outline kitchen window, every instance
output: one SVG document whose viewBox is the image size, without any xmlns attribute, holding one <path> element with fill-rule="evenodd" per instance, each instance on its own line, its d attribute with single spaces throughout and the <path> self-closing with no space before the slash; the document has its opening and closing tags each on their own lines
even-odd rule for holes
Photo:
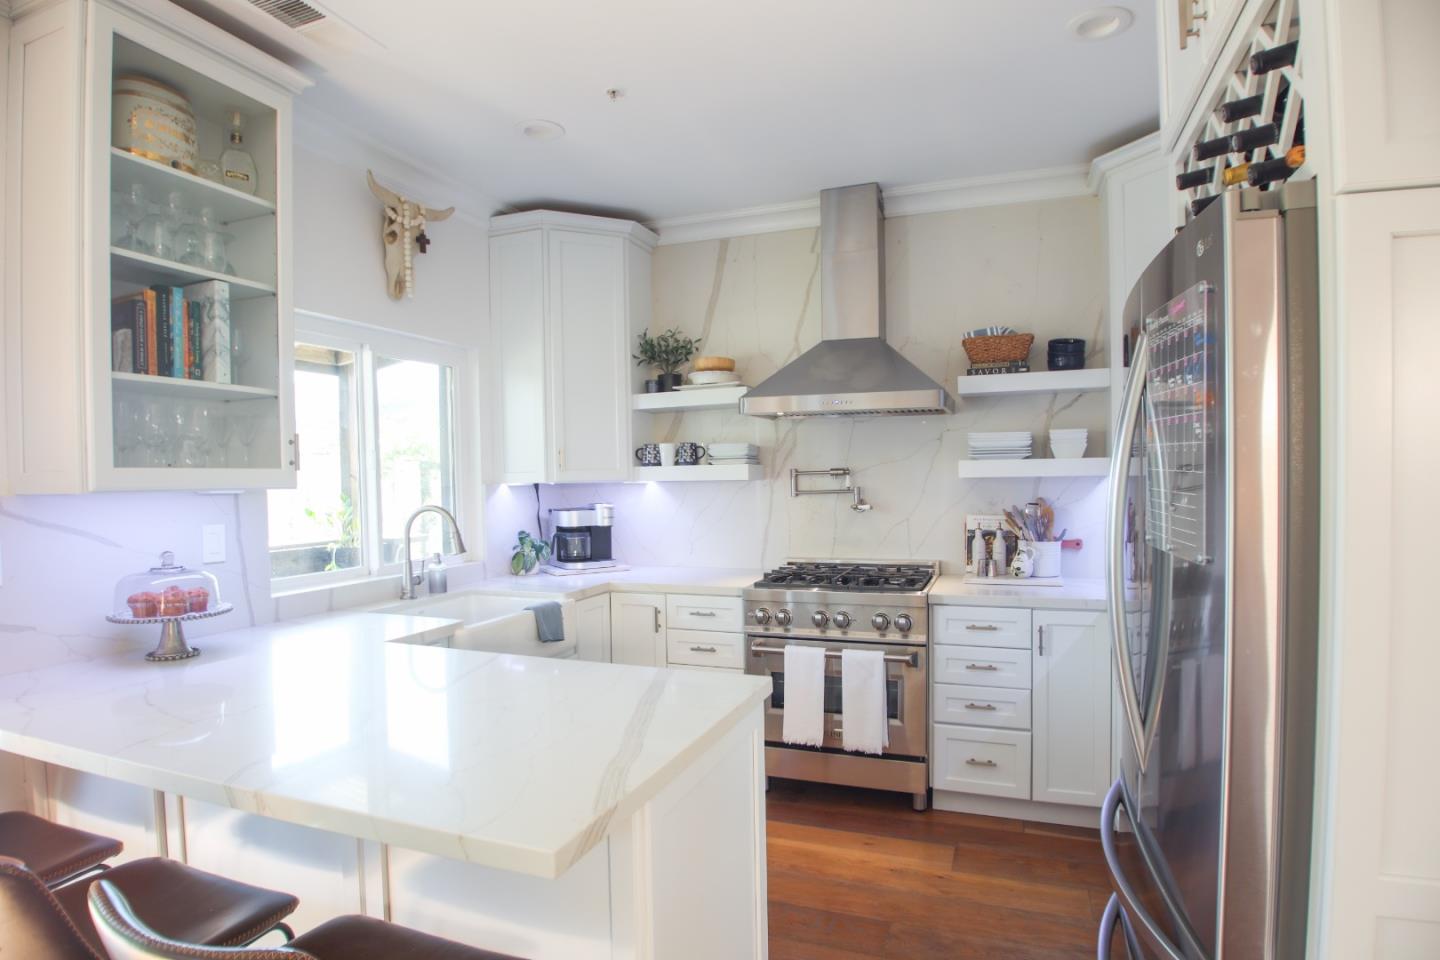
<svg viewBox="0 0 1440 960">
<path fill-rule="evenodd" d="M 458 502 L 460 450 L 456 419 L 468 364 L 466 349 L 302 313 L 297 319 L 295 375 L 295 418 L 301 446 L 296 489 L 268 491 L 269 539 L 272 578 L 286 590 L 399 572 L 404 550 L 404 522 L 422 504 L 444 505 L 464 524 L 463 505 Z M 450 557 L 455 548 L 453 533 L 432 513 L 417 518 L 412 531 L 412 557 L 416 562 L 437 552 Z"/>
</svg>

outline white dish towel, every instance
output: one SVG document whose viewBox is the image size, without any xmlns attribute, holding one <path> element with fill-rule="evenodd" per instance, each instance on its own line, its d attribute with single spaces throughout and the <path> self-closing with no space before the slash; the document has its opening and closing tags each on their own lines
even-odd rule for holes
<svg viewBox="0 0 1440 960">
<path fill-rule="evenodd" d="M 784 742 L 799 745 L 820 747 L 823 742 L 825 662 L 825 648 L 789 644 L 784 647 L 784 698 L 782 736 Z"/>
<path fill-rule="evenodd" d="M 882 651 L 847 649 L 842 650 L 842 714 L 843 722 L 842 745 L 846 751 L 881 754 L 888 743 L 888 726 L 885 664 Z"/>
</svg>

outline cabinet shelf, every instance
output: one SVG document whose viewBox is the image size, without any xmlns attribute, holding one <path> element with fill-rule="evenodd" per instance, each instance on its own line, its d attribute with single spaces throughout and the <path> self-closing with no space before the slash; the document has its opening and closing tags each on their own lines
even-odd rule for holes
<svg viewBox="0 0 1440 960">
<path fill-rule="evenodd" d="M 1090 392 L 1108 389 L 1111 379 L 1109 368 L 1086 369 L 972 376 L 959 376 L 956 388 L 957 396 L 1021 395 L 1026 394 L 1060 392 Z"/>
<path fill-rule="evenodd" d="M 700 390 L 687 390 L 647 394 L 637 394 L 633 396 L 633 410 L 645 412 L 668 413 L 707 410 L 738 409 L 739 400 L 751 389 L 742 383 L 732 386 L 707 388 Z"/>
<path fill-rule="evenodd" d="M 1110 462 L 1108 457 L 1064 458 L 1035 458 L 1015 460 L 960 460 L 958 473 L 961 479 L 1003 478 L 1043 478 L 1104 477 L 1108 475 Z"/>
<path fill-rule="evenodd" d="M 207 280 L 220 280 L 230 284 L 231 301 L 276 295 L 275 286 L 235 276 L 182 264 L 118 247 L 111 247 L 111 275 L 114 280 L 144 286 L 158 284 L 182 286 Z"/>
<path fill-rule="evenodd" d="M 764 479 L 764 466 L 757 464 L 722 465 L 700 464 L 692 466 L 652 467 L 635 467 L 634 472 L 634 480 L 641 481 L 682 482 L 711 481 L 748 481 Z"/>
<path fill-rule="evenodd" d="M 272 389 L 234 384 L 225 384 L 208 381 L 164 377 L 122 372 L 112 372 L 112 386 L 121 393 L 163 396 L 188 400 L 245 400 L 275 398 L 278 392 Z"/>
<path fill-rule="evenodd" d="M 201 177 L 131 153 L 121 148 L 111 146 L 112 182 L 123 191 L 129 184 L 138 183 L 144 187 L 150 200 L 161 201 L 172 192 L 180 192 L 185 209 L 197 212 L 204 207 L 211 207 L 221 223 L 230 223 L 262 216 L 274 216 L 276 205 L 266 200 L 205 179 Z"/>
</svg>

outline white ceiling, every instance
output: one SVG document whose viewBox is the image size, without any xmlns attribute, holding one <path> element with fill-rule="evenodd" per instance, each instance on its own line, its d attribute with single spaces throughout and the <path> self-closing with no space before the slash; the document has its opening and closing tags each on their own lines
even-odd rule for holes
<svg viewBox="0 0 1440 960">
<path fill-rule="evenodd" d="M 1151 0 L 1127 0 L 1136 20 L 1128 32 L 1100 41 L 1082 43 L 1065 30 L 1071 17 L 1100 4 L 1081 0 L 571 0 L 311 0 L 332 15 L 331 25 L 299 44 L 318 81 L 302 98 L 308 107 L 338 118 L 414 160 L 511 207 L 557 205 L 653 220 L 811 198 L 822 187 L 873 180 L 890 187 L 1079 164 L 1157 127 L 1158 95 L 1154 11 Z M 543 143 L 520 135 L 517 123 L 540 117 L 564 125 L 567 136 Z M 211 5 L 257 23 L 243 0 L 179 0 L 188 7 Z M 625 93 L 616 103 L 605 96 L 611 86 Z"/>
</svg>

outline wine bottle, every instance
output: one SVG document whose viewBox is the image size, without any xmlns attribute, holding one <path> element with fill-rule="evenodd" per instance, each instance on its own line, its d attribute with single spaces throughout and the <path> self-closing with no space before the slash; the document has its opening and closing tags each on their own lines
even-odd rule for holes
<svg viewBox="0 0 1440 960">
<path fill-rule="evenodd" d="M 1228 138 L 1230 152 L 1246 152 L 1276 143 L 1279 138 L 1279 129 L 1276 124 L 1271 123 L 1250 128 L 1233 134 Z"/>
<path fill-rule="evenodd" d="M 1261 111 L 1263 104 L 1263 93 L 1240 99 L 1223 103 L 1218 108 L 1223 121 L 1230 123 L 1258 115 Z"/>
<path fill-rule="evenodd" d="M 1197 142 L 1194 146 L 1192 151 L 1194 161 L 1198 162 L 1218 157 L 1230 152 L 1230 136 L 1222 136 L 1214 139 Z"/>
<path fill-rule="evenodd" d="M 1291 148 L 1283 157 L 1251 163 L 1247 172 L 1247 183 L 1252 186 L 1260 186 L 1289 178 L 1305 161 L 1305 147 L 1302 145 Z"/>
<path fill-rule="evenodd" d="M 1225 168 L 1222 173 L 1222 181 L 1225 186 L 1233 186 L 1247 181 L 1247 175 L 1251 165 L 1250 163 L 1243 163 Z"/>
<path fill-rule="evenodd" d="M 1197 199 L 1191 202 L 1190 207 L 1192 216 L 1198 216 L 1212 203 L 1218 198 L 1218 194 L 1208 196 Z"/>
<path fill-rule="evenodd" d="M 1179 174 L 1176 178 L 1176 188 L 1181 191 L 1203 186 L 1211 182 L 1213 175 L 1213 169 L 1207 167 Z"/>
<path fill-rule="evenodd" d="M 1258 52 L 1252 55 L 1250 59 L 1250 71 L 1252 75 L 1261 75 L 1293 65 L 1297 53 L 1298 41 L 1291 42 Z"/>
</svg>

